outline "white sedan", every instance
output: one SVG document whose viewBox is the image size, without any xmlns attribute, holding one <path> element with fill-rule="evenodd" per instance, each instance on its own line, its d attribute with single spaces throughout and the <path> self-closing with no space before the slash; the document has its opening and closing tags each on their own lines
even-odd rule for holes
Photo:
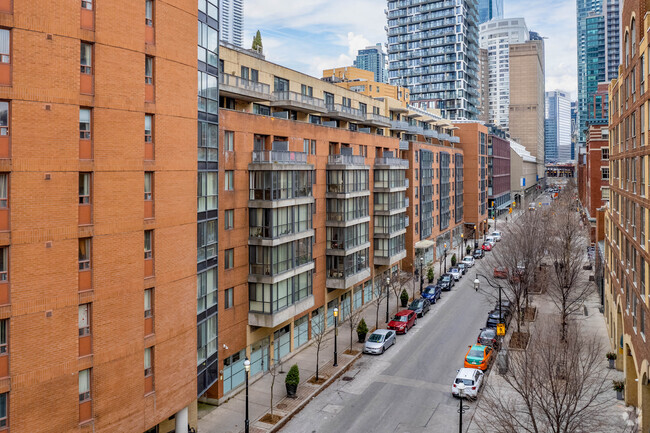
<svg viewBox="0 0 650 433">
<path fill-rule="evenodd" d="M 395 331 L 386 329 L 378 329 L 373 332 L 365 343 L 363 351 L 364 353 L 373 354 L 381 354 L 385 352 L 385 350 L 395 344 L 396 340 L 396 336 Z"/>
<path fill-rule="evenodd" d="M 449 274 L 453 277 L 455 281 L 459 281 L 462 275 L 461 270 L 455 267 L 449 269 Z"/>
<path fill-rule="evenodd" d="M 469 256 L 463 257 L 465 258 L 461 261 L 468 267 L 473 267 L 475 263 L 475 259 L 471 256 L 467 255 Z"/>
<path fill-rule="evenodd" d="M 502 233 L 499 231 L 493 231 L 491 235 L 497 242 L 500 241 L 501 241 Z"/>
</svg>

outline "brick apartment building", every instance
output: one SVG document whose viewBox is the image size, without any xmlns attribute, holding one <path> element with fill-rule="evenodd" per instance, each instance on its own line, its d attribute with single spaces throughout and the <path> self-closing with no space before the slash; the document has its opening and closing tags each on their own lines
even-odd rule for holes
<svg viewBox="0 0 650 433">
<path fill-rule="evenodd" d="M 510 142 L 505 132 L 496 126 L 489 127 L 488 144 L 488 198 L 491 217 L 507 212 L 512 203 L 511 194 L 511 179 Z"/>
<path fill-rule="evenodd" d="M 193 255 L 178 252 L 196 250 L 196 82 L 196 32 L 197 4 L 191 0 L 149 2 L 114 1 L 107 7 L 99 7 L 91 0 L 76 2 L 0 2 L 0 119 L 0 408 L 0 428 L 18 432 L 141 431 L 160 425 L 160 433 L 174 429 L 173 415 L 178 414 L 177 433 L 188 426 L 188 408 L 196 399 L 196 270 Z"/>
<path fill-rule="evenodd" d="M 631 0 L 623 3 L 621 19 L 621 63 L 618 78 L 612 81 L 609 88 L 609 103 L 610 123 L 609 127 L 610 203 L 605 216 L 605 239 L 604 312 L 610 337 L 611 348 L 617 352 L 616 367 L 624 372 L 625 384 L 625 403 L 639 408 L 639 431 L 648 431 L 650 427 L 650 346 L 647 341 L 646 318 L 648 314 L 648 264 L 650 260 L 648 238 L 648 164 L 650 151 L 647 140 L 648 128 L 647 116 L 650 111 L 648 87 L 648 60 L 649 56 L 647 32 L 650 28 L 650 21 L 647 14 L 650 2 L 642 0 Z"/>
<path fill-rule="evenodd" d="M 219 380 L 203 396 L 210 401 L 221 401 L 240 389 L 245 379 L 243 361 L 250 358 L 252 379 L 268 370 L 270 363 L 280 361 L 307 342 L 316 331 L 333 325 L 333 308 L 340 308 L 342 318 L 374 298 L 389 276 L 395 282 L 400 270 L 413 271 L 422 256 L 430 267 L 445 249 L 457 247 L 464 222 L 463 148 L 459 138 L 453 135 L 453 125 L 436 114 L 409 106 L 406 102 L 387 97 L 373 98 L 266 61 L 261 54 L 224 44 L 219 48 L 223 72 L 220 77 L 220 130 L 218 255 L 222 258 L 219 262 Z M 474 147 L 479 148 L 477 133 Z"/>
</svg>

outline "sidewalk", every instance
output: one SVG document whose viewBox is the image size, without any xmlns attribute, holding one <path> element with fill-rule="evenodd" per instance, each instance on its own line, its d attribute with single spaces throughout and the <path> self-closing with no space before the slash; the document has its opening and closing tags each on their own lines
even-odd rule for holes
<svg viewBox="0 0 650 433">
<path fill-rule="evenodd" d="M 361 355 L 363 344 L 357 342 L 356 325 L 352 333 L 352 344 L 353 354 L 345 354 L 350 348 L 350 327 L 347 321 L 339 323 L 337 340 L 338 352 L 338 367 L 333 367 L 334 339 L 334 329 L 329 329 L 321 345 L 319 359 L 319 377 L 328 377 L 327 381 L 321 385 L 315 385 L 307 382 L 315 375 L 316 357 L 316 345 L 312 340 L 304 347 L 295 352 L 281 363 L 284 373 L 276 375 L 273 394 L 274 415 L 279 415 L 283 417 L 275 426 L 258 420 L 269 412 L 272 376 L 268 374 L 252 378 L 249 387 L 249 409 L 250 429 L 251 433 L 262 433 L 276 431 L 315 396 L 345 372 Z M 215 406 L 199 403 L 198 418 L 198 432 L 203 433 L 238 433 L 244 431 L 245 411 L 245 387 L 221 406 Z M 300 371 L 300 381 L 296 399 L 286 397 L 285 381 L 286 373 L 293 364 L 297 364 Z M 363 307 L 362 315 L 370 330 L 375 329 L 377 304 L 375 300 Z M 386 328 L 386 300 L 379 305 L 378 328 Z M 391 318 L 398 310 L 395 297 L 392 291 L 389 304 Z M 413 288 L 411 280 L 402 285 L 411 296 Z M 415 295 L 419 297 L 419 288 L 415 282 Z"/>
</svg>

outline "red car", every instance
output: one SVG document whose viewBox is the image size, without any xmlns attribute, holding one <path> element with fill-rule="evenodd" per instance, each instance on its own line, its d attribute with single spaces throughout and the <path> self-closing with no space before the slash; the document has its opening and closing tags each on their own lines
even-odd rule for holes
<svg viewBox="0 0 650 433">
<path fill-rule="evenodd" d="M 481 249 L 485 251 L 491 251 L 492 249 L 492 247 L 490 243 L 485 242 L 484 244 L 483 242 Z"/>
<path fill-rule="evenodd" d="M 417 316 L 415 312 L 411 310 L 402 310 L 396 314 L 394 318 L 388 323 L 388 329 L 395 330 L 397 334 L 402 333 L 406 334 L 410 328 L 416 325 L 417 321 Z"/>
</svg>

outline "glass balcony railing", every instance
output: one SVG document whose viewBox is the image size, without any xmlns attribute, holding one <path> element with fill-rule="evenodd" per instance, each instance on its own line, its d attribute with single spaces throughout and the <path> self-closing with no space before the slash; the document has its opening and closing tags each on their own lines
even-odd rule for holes
<svg viewBox="0 0 650 433">
<path fill-rule="evenodd" d="M 302 152 L 285 151 L 269 150 L 271 151 L 264 150 L 262 151 L 253 151 L 252 163 L 299 163 L 303 164 L 307 162 L 307 154 Z"/>
<path fill-rule="evenodd" d="M 225 86 L 242 90 L 243 91 L 249 91 L 258 93 L 263 94 L 267 94 L 270 98 L 270 85 L 263 83 L 250 81 L 239 77 L 224 73 L 219 73 L 219 83 L 221 87 Z"/>
</svg>

